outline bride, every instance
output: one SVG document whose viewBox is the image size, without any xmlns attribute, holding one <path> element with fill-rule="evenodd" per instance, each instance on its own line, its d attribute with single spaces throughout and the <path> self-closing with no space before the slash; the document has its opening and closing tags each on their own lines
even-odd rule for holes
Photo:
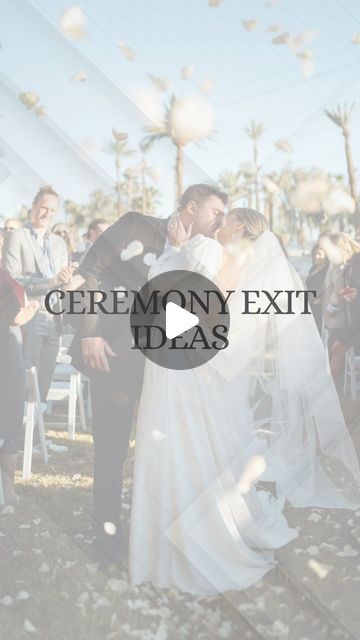
<svg viewBox="0 0 360 640">
<path fill-rule="evenodd" d="M 254 210 L 233 209 L 215 239 L 197 235 L 187 239 L 180 247 L 169 246 L 151 268 L 149 278 L 169 270 L 186 269 L 202 273 L 224 289 L 236 289 L 229 303 L 230 317 L 229 347 L 201 367 L 182 371 L 166 369 L 147 360 L 138 417 L 136 443 L 129 558 L 130 575 L 134 585 L 149 581 L 159 587 L 175 587 L 186 592 L 204 595 L 249 587 L 276 565 L 274 550 L 288 543 L 299 534 L 288 525 L 282 512 L 286 500 L 296 507 L 359 508 L 360 473 L 354 448 L 343 418 L 333 383 L 327 369 L 326 354 L 311 316 L 301 315 L 300 304 L 293 304 L 293 315 L 245 315 L 241 314 L 243 289 L 275 291 L 303 290 L 302 282 L 288 262 L 276 238 L 267 228 L 266 218 Z M 175 216 L 173 238 L 177 237 L 181 223 Z M 271 492 L 259 486 L 258 481 L 270 483 Z"/>
</svg>

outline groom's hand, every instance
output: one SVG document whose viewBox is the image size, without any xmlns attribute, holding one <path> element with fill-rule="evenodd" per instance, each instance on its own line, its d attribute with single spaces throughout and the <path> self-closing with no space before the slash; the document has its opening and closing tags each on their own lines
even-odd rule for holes
<svg viewBox="0 0 360 640">
<path fill-rule="evenodd" d="M 93 369 L 102 372 L 108 373 L 110 370 L 107 355 L 114 356 L 116 355 L 106 341 L 101 337 L 90 337 L 88 338 L 82 339 L 81 343 L 83 359 L 86 366 L 89 366 Z"/>
</svg>

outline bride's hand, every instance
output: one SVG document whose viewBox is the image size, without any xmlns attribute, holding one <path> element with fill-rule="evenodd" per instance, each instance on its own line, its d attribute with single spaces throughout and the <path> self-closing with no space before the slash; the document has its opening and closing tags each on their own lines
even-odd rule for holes
<svg viewBox="0 0 360 640">
<path fill-rule="evenodd" d="M 170 219 L 168 224 L 167 231 L 167 238 L 171 246 L 180 247 L 191 237 L 193 224 L 192 222 L 186 231 L 180 216 L 178 214 L 174 214 Z"/>
</svg>

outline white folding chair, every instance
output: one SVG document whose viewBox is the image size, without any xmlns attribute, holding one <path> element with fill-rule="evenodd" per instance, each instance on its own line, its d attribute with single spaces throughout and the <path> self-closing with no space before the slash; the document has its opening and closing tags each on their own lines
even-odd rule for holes
<svg viewBox="0 0 360 640">
<path fill-rule="evenodd" d="M 345 365 L 344 386 L 344 395 L 348 395 L 348 389 L 350 389 L 350 396 L 351 400 L 355 401 L 360 397 L 358 388 L 360 385 L 360 356 L 355 354 L 355 350 L 352 346 L 346 353 Z"/>
<path fill-rule="evenodd" d="M 68 423 L 68 438 L 74 440 L 75 438 L 77 405 L 79 408 L 80 423 L 83 431 L 86 431 L 86 427 L 85 406 L 83 394 L 83 381 L 82 376 L 71 364 L 71 358 L 67 353 L 74 335 L 66 334 L 61 337 L 61 344 L 54 373 L 52 378 L 52 382 L 47 396 L 48 410 L 48 414 L 52 409 L 52 403 L 59 403 L 68 402 L 68 409 L 67 413 Z"/>
<path fill-rule="evenodd" d="M 40 446 L 43 456 L 44 462 L 48 463 L 48 455 L 42 411 L 36 367 L 34 366 L 26 372 L 26 385 L 27 399 L 24 419 L 25 427 L 25 432 L 22 479 L 29 479 L 31 475 L 33 448 L 33 438 L 35 423 L 38 429 Z"/>
</svg>

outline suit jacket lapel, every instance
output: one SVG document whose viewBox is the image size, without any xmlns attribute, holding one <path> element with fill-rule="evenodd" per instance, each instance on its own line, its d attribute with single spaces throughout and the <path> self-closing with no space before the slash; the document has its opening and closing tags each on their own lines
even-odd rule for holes
<svg viewBox="0 0 360 640">
<path fill-rule="evenodd" d="M 60 255 L 58 250 L 57 252 L 57 247 L 55 243 L 55 238 L 54 234 L 51 233 L 49 239 L 50 256 L 52 261 L 52 265 L 54 269 L 56 274 L 61 270 L 60 259 Z"/>
<path fill-rule="evenodd" d="M 46 270 L 44 262 L 44 257 L 41 249 L 36 239 L 31 232 L 30 228 L 24 226 L 24 231 L 26 239 L 30 247 L 39 270 L 42 275 L 46 276 Z"/>
</svg>

